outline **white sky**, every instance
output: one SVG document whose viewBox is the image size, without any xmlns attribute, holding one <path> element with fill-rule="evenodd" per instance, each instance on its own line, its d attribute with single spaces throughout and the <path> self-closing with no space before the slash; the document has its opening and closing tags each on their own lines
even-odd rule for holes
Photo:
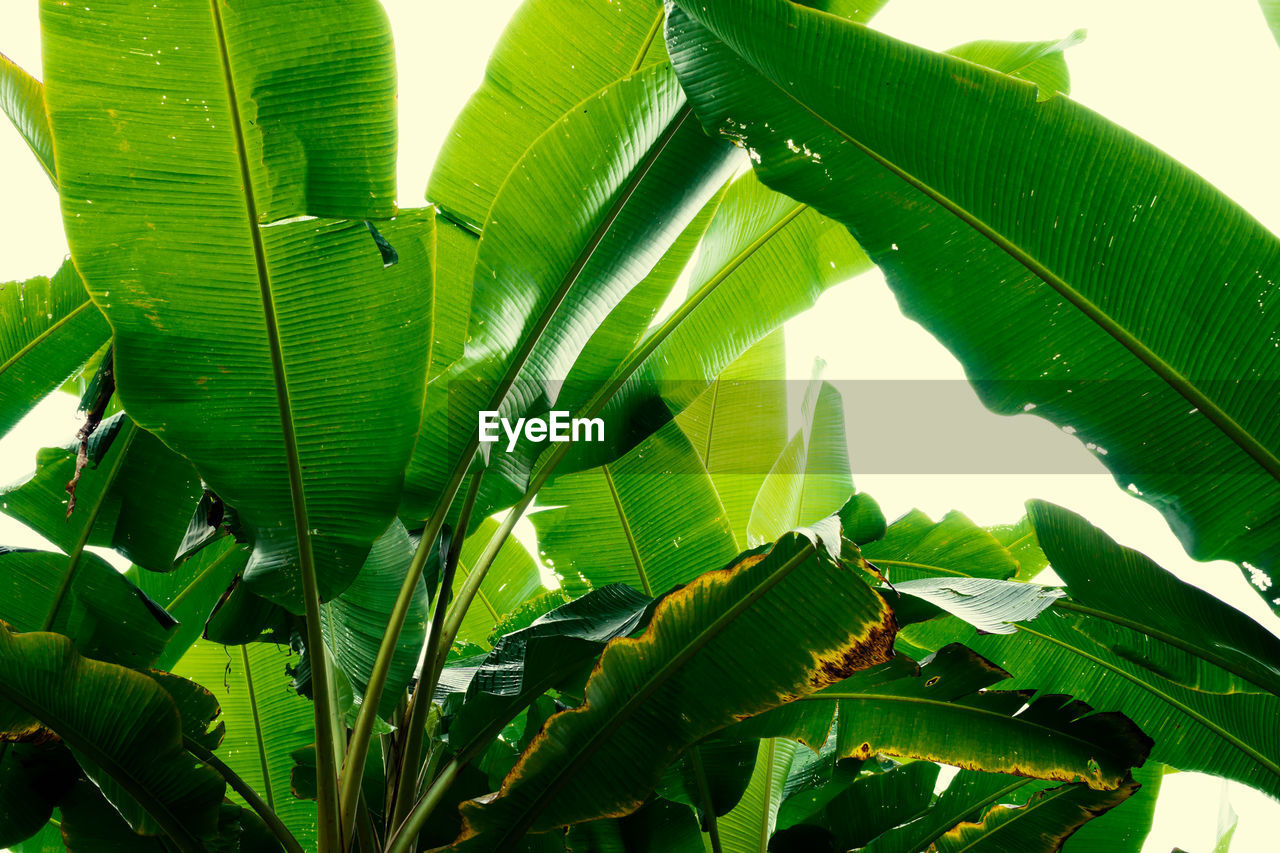
<svg viewBox="0 0 1280 853">
<path fill-rule="evenodd" d="M 1088 41 L 1067 53 L 1073 79 L 1073 97 L 1160 146 L 1222 188 L 1273 230 L 1280 231 L 1280 165 L 1274 147 L 1280 132 L 1276 93 L 1280 86 L 1280 52 L 1267 30 L 1255 0 L 1222 0 L 1211 4 L 1183 0 L 893 0 L 874 23 L 880 30 L 937 50 L 979 38 L 1057 39 L 1082 26 L 1089 29 Z M 936 448 L 972 458 L 974 470 L 1009 469 L 1000 448 L 1037 448 L 1082 474 L 984 476 L 858 475 L 860 465 L 886 471 L 885 461 L 864 456 L 874 450 L 855 441 L 851 449 L 857 485 L 877 498 L 891 518 L 916 505 L 936 517 L 954 507 L 985 525 L 1017 520 L 1028 497 L 1046 498 L 1069 507 L 1182 576 L 1216 593 L 1280 633 L 1280 625 L 1233 566 L 1189 561 L 1157 512 L 1121 491 L 1080 443 L 1036 417 L 999 418 L 984 411 L 970 391 L 927 383 L 913 410 L 892 413 L 896 426 Z M 391 15 L 399 52 L 401 125 L 400 200 L 406 206 L 421 201 L 431 164 L 448 128 L 481 76 L 486 56 L 517 3 L 512 0 L 383 0 Z M 808 378 L 814 357 L 826 360 L 826 379 L 963 379 L 955 359 L 918 327 L 903 318 L 877 272 L 835 289 L 789 327 L 789 363 L 793 378 Z M 0 155 L 6 204 L 0 206 L 0 278 L 11 280 L 53 272 L 66 254 L 55 194 L 14 130 L 0 125 Z M 1245 853 L 1275 849 L 1280 806 L 1253 790 L 1187 773 L 1167 778 L 1155 829 L 1144 850 L 1165 852 L 1177 845 L 1192 853 L 1212 850 L 1223 791 L 1242 818 L 1232 851 Z M 0 443 L 0 483 L 26 476 L 38 447 L 63 441 L 74 433 L 73 402 L 58 395 Z M 0 2 L 0 50 L 39 77 L 39 40 L 35 0 Z M 40 544 L 29 533 L 0 515 L 0 544 Z M 855 400 L 845 400 L 851 424 L 865 419 Z"/>
</svg>

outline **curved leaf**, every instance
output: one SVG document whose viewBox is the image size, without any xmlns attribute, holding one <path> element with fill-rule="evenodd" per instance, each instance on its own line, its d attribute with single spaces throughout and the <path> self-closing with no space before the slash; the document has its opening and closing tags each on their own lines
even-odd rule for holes
<svg viewBox="0 0 1280 853">
<path fill-rule="evenodd" d="M 768 841 L 773 832 L 792 760 L 799 746 L 796 742 L 779 738 L 768 738 L 760 741 L 756 761 L 746 792 L 735 808 L 716 820 L 723 853 L 766 853 Z"/>
<path fill-rule="evenodd" d="M 357 698 L 363 696 L 393 606 L 416 547 L 402 523 L 395 521 L 387 532 L 374 543 L 368 558 L 353 583 L 340 596 L 322 606 L 321 619 L 326 641 L 339 667 L 350 681 Z M 425 581 L 419 579 L 409 607 L 406 623 L 400 632 L 379 708 L 380 717 L 389 718 L 414 675 L 427 633 L 428 599 Z"/>
<path fill-rule="evenodd" d="M 0 618 L 18 632 L 43 631 L 57 602 L 58 610 L 49 629 L 71 638 L 79 655 L 131 667 L 144 668 L 154 664 L 169 641 L 176 624 L 174 618 L 119 572 L 95 554 L 82 554 L 66 596 L 59 601 L 59 595 L 68 571 L 68 556 L 56 553 L 0 547 Z"/>
<path fill-rule="evenodd" d="M 1061 849 L 1065 841 L 1078 829 L 1090 820 L 1124 802 L 1138 789 L 1137 783 L 1129 780 L 1114 790 L 1098 791 L 1081 784 L 1065 785 L 1035 793 L 1026 804 L 1015 808 L 996 806 L 987 810 L 978 822 L 960 824 L 937 840 L 930 850 L 939 853 L 959 853 L 964 850 L 979 853 L 1030 853 L 1037 851 L 1052 853 Z"/>
<path fill-rule="evenodd" d="M 925 578 L 917 580 L 901 582 L 891 588 L 892 592 L 912 596 L 964 620 L 982 632 L 996 634 L 1011 634 L 1017 630 L 1014 623 L 1033 620 L 1057 600 L 1064 597 L 1065 593 L 1058 589 L 1035 584 L 982 578 Z"/>
<path fill-rule="evenodd" d="M 104 790 L 123 790 L 133 802 L 113 802 L 132 826 L 156 834 L 161 828 L 186 852 L 200 849 L 198 838 L 215 834 L 225 784 L 214 770 L 200 765 L 182 750 L 182 722 L 172 698 L 155 681 L 136 671 L 79 657 L 66 637 L 43 633 L 13 634 L 5 625 L 0 632 L 0 734 L 6 741 L 36 738 L 44 728 L 53 732 L 79 757 L 86 773 Z"/>
<path fill-rule="evenodd" d="M 1068 692 L 1091 705 L 1122 711 L 1155 740 L 1154 759 L 1180 769 L 1202 771 L 1241 781 L 1273 794 L 1280 793 L 1277 730 L 1266 722 L 1280 714 L 1280 698 L 1273 693 L 1276 638 L 1240 613 L 1167 574 L 1144 556 L 1119 546 L 1077 516 L 1039 502 L 1032 507 L 1054 557 L 1073 578 L 1073 585 L 1093 606 L 1062 601 L 1032 624 L 1018 625 L 1014 636 L 980 636 L 948 619 L 928 631 L 929 642 L 961 641 L 1015 675 L 1011 686 Z M 919 640 L 912 627 L 905 632 L 909 641 Z M 1132 595 L 1133 588 L 1147 590 L 1143 596 Z"/>
<path fill-rule="evenodd" d="M 538 535 L 539 546 L 570 591 L 622 582 L 650 596 L 661 595 L 676 585 L 694 580 L 704 566 L 725 563 L 738 553 L 724 507 L 695 449 L 675 424 L 668 424 L 616 462 L 555 479 L 539 491 L 539 502 L 551 506 L 530 516 Z"/>
<path fill-rule="evenodd" d="M 321 597 L 330 598 L 346 586 L 394 515 L 404 468 L 419 425 L 430 333 L 431 212 L 410 212 L 377 226 L 400 260 L 389 268 L 363 219 L 394 214 L 394 73 L 389 29 L 380 5 L 370 0 L 219 4 L 188 0 L 146 9 L 125 0 L 107 0 L 89 9 L 42 2 L 46 90 L 69 245 L 94 299 L 113 324 L 118 393 L 132 417 L 194 463 L 211 488 L 231 505 L 252 534 L 254 549 L 247 575 L 263 594 L 301 611 L 299 564 L 314 550 Z M 308 216 L 354 217 L 356 221 L 313 219 Z"/>
<path fill-rule="evenodd" d="M 68 260 L 51 279 L 42 277 L 0 285 L 0 436 L 6 433 L 42 399 L 59 387 L 89 361 L 108 341 L 111 333 L 102 313 L 91 303 L 83 282 L 72 263 Z"/>
<path fill-rule="evenodd" d="M 668 42 L 674 65 L 705 126 L 753 149 L 761 179 L 846 224 L 887 276 L 906 314 L 936 334 L 960 358 L 986 405 L 1004 414 L 1033 410 L 1085 440 L 1114 475 L 1160 509 L 1197 559 L 1227 558 L 1269 573 L 1280 554 L 1280 344 L 1274 331 L 1280 303 L 1280 241 L 1196 175 L 1137 138 L 1064 97 L 1037 102 L 1032 87 L 968 62 L 916 48 L 860 26 L 776 0 L 702 0 L 683 4 L 669 16 Z"/>
<path fill-rule="evenodd" d="M 1112 790 L 1124 783 L 1130 768 L 1142 765 L 1151 749 L 1151 739 L 1121 713 L 1095 712 L 1088 705 L 1071 697 L 1030 691 L 980 690 L 1009 675 L 963 646 L 947 646 L 923 667 L 920 675 L 862 689 L 836 690 L 811 699 L 839 699 L 838 728 L 839 756 L 865 758 L 881 753 L 897 757 L 940 761 L 974 769 L 1068 782 L 1081 781 L 1097 790 Z"/>
<path fill-rule="evenodd" d="M 57 186 L 51 138 L 44 100 L 42 84 L 7 57 L 0 53 L 0 110 L 6 114 L 25 141 L 52 182 Z"/>
<path fill-rule="evenodd" d="M 1081 516 L 1045 501 L 1028 502 L 1028 514 L 1039 542 L 1072 599 L 1057 606 L 1121 625 L 1155 640 L 1171 644 L 1201 660 L 1235 674 L 1259 689 L 1280 697 L 1280 639 L 1257 622 L 1208 593 L 1175 577 L 1140 552 L 1120 545 Z"/>
<path fill-rule="evenodd" d="M 558 390 L 552 384 L 564 380 L 602 318 L 641 282 L 730 175 L 729 147 L 704 135 L 691 118 L 670 68 L 659 64 L 589 94 L 531 142 L 505 178 L 487 211 L 476 252 L 470 324 L 465 355 L 442 377 L 452 393 L 431 401 L 440 409 L 427 412 L 427 423 L 448 428 L 448 453 L 431 458 L 420 445 L 408 474 L 410 512 L 422 517 L 457 465 L 480 447 L 475 412 L 489 410 L 513 419 L 550 410 Z M 525 490 L 532 461 L 544 447 L 537 445 L 520 455 L 489 450 L 481 506 L 487 513 L 511 504 Z"/>
<path fill-rule="evenodd" d="M 628 450 L 642 435 L 633 424 L 642 424 L 652 431 L 689 406 L 733 361 L 791 317 L 808 307 L 828 288 L 870 268 L 869 261 L 844 228 L 784 196 L 770 190 L 749 174 L 734 181 L 717 208 L 697 255 L 688 268 L 689 297 L 645 336 L 606 385 L 599 377 L 569 375 L 565 389 L 598 389 L 580 406 L 610 424 L 629 425 L 624 431 L 606 429 L 605 441 L 574 445 L 560 470 L 569 470 L 601 464 Z M 566 403 L 566 408 L 579 411 L 580 405 Z"/>
<path fill-rule="evenodd" d="M 1070 94 L 1070 78 L 1064 51 L 1083 42 L 1086 34 L 1084 30 L 1078 30 L 1059 41 L 1017 42 L 986 40 L 971 42 L 949 49 L 946 53 L 1035 84 L 1038 90 L 1037 100 L 1046 100 L 1058 94 L 1066 95 Z"/>
<path fill-rule="evenodd" d="M 217 698 L 226 732 L 215 753 L 268 803 L 306 850 L 314 849 L 316 826 L 316 804 L 293 797 L 290 787 L 291 752 L 314 742 L 311 703 L 296 694 L 285 671 L 286 655 L 282 648 L 261 642 L 229 649 L 204 640 L 197 641 L 174 668 L 174 673 L 206 687 Z M 240 803 L 238 795 L 230 791 L 229 796 Z"/>
<path fill-rule="evenodd" d="M 591 663 L 609 640 L 630 634 L 642 623 L 650 604 L 650 599 L 621 584 L 614 584 L 590 592 L 541 616 L 526 628 L 502 636 L 475 669 L 466 674 L 465 693 L 448 729 L 450 743 L 455 751 L 462 752 L 485 733 L 495 721 L 509 718 L 511 713 Z"/>
<path fill-rule="evenodd" d="M 724 570 L 708 573 L 662 600 L 646 632 L 636 639 L 615 640 L 606 649 L 586 689 L 586 700 L 580 708 L 554 716 L 505 780 L 500 797 L 489 803 L 464 805 L 465 828 L 455 847 L 499 852 L 512 849 L 527 830 L 540 831 L 605 815 L 621 816 L 636 809 L 661 778 L 662 769 L 690 744 L 748 714 L 759 713 L 889 657 L 895 627 L 887 607 L 853 572 L 824 558 L 815 539 L 792 533 L 770 548 L 749 552 Z M 767 655 L 751 641 L 764 631 L 771 637 Z M 755 649 L 750 667 L 737 662 L 743 648 Z"/>
</svg>

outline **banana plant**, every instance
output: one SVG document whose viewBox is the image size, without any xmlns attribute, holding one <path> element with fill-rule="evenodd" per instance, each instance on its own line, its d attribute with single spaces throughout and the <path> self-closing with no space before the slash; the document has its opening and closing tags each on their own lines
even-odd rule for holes
<svg viewBox="0 0 1280 853">
<path fill-rule="evenodd" d="M 937 59 L 875 35 L 864 25 L 884 2 L 660 4 L 657 0 L 528 0 L 508 28 L 439 157 L 419 208 L 396 200 L 396 84 L 390 25 L 378 0 L 100 0 L 85 6 L 42 0 L 43 80 L 0 57 L 0 102 L 58 192 L 72 258 L 52 276 L 0 288 L 0 434 L 71 380 L 88 387 L 86 427 L 50 438 L 29 478 L 4 489 L 0 509 L 48 540 L 43 551 L 0 548 L 0 845 L 21 851 L 512 851 L 1061 850 L 1141 845 L 1165 768 L 1209 771 L 1275 793 L 1276 641 L 1266 630 L 1057 507 L 1033 502 L 1024 521 L 987 531 L 957 511 L 936 522 L 916 511 L 892 522 L 853 483 L 843 400 L 834 384 L 810 382 L 796 431 L 787 420 L 782 324 L 831 288 L 878 264 L 902 292 L 922 285 L 886 239 L 925 254 L 933 218 L 956 213 L 896 156 L 981 190 L 956 163 L 930 161 L 932 127 L 858 77 L 874 62 L 944 70 L 984 95 L 963 108 L 1016 125 L 1023 113 L 1075 116 L 1064 51 L 1079 40 L 968 43 Z M 1269 551 L 1266 491 L 1234 454 L 1267 460 L 1246 388 L 1178 435 L 1244 478 L 1245 491 L 1208 508 L 1206 486 L 1148 472 L 1180 499 L 1171 510 L 1211 553 L 1258 561 Z M 1005 313 L 1033 323 L 1035 309 L 996 293 L 914 311 L 979 351 Z M 530 429 L 491 442 L 482 416 L 522 424 L 556 413 L 605 425 L 600 436 L 545 442 Z M 846 131 L 837 68 L 873 127 L 877 108 L 903 115 L 889 157 Z M 1209 198 L 1246 259 L 1269 239 L 1183 172 L 1169 217 Z M 956 228 L 929 262 L 972 278 L 997 261 Z M 1121 133 L 1096 117 L 1084 124 L 1044 120 L 1039 145 L 1101 144 Z M 1075 320 L 1052 333 L 1126 373 L 1138 368 Z M 1157 323 L 1133 358 L 1178 370 L 1179 334 Z M 1027 257 L 1044 284 L 1095 282 L 1070 259 Z M 1124 466 L 1148 464 L 1130 426 L 1102 419 Z M 982 239 L 1014 242 L 994 210 L 960 219 Z M 1129 188 L 1116 176 L 1089 199 L 1104 216 L 1110 193 L 1147 191 L 1143 172 Z M 1060 182 L 1036 180 L 1041 205 L 1069 205 Z M 1113 578 L 1122 573 L 1147 596 L 1136 608 Z M 527 517 L 539 546 L 513 534 Z M 1231 295 L 1213 321 L 1234 324 Z M 792 43 L 812 31 L 817 53 Z M 947 784 L 941 764 L 966 768 Z"/>
</svg>

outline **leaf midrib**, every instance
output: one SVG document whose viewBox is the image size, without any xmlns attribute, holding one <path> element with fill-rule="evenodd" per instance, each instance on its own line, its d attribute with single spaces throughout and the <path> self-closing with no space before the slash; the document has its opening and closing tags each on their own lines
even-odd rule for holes
<svg viewBox="0 0 1280 853">
<path fill-rule="evenodd" d="M 80 313 L 93 305 L 86 293 L 85 301 L 49 326 L 0 365 L 0 376 L 15 366 L 26 356 L 59 331 L 63 327 L 73 321 Z"/>
<path fill-rule="evenodd" d="M 629 521 L 613 478 L 609 465 L 605 464 L 601 469 L 623 532 L 626 541 L 629 547 L 637 574 L 644 594 L 649 597 L 653 597 L 653 591 Z"/>
<path fill-rule="evenodd" d="M 240 645 L 241 653 L 249 702 L 254 726 L 254 737 L 257 748 L 263 782 L 263 788 L 267 804 L 271 810 L 275 811 L 274 797 L 269 773 L 265 739 L 252 675 L 250 659 L 247 650 L 247 645 Z"/>
<path fill-rule="evenodd" d="M 1040 807 L 1051 804 L 1061 797 L 1068 795 L 1072 790 L 1067 784 L 1053 790 L 1045 792 L 1034 804 L 1029 802 L 1018 810 L 1016 814 L 1009 819 L 991 828 L 955 853 L 964 853 L 980 843 L 989 839 L 1007 827 L 1016 825 L 1018 821 L 1024 819 Z M 986 814 L 982 817 L 985 821 Z"/>
<path fill-rule="evenodd" d="M 1131 331 L 1122 325 L 1066 281 L 1046 267 L 1020 246 L 954 200 L 847 132 L 780 85 L 752 60 L 725 45 L 743 63 L 754 70 L 778 92 L 897 178 L 923 194 L 990 242 L 1042 281 L 1127 350 L 1191 404 L 1271 476 L 1280 482 L 1280 459 L 1233 418 L 1193 382 L 1152 350 Z M 850 22 L 852 26 L 866 26 Z"/>
<path fill-rule="evenodd" d="M 1073 742 L 1088 752 L 1097 752 L 1099 744 L 1093 743 L 1063 728 L 1057 728 L 1039 722 L 977 706 L 954 701 L 881 693 L 822 693 L 799 697 L 797 701 L 884 701 L 923 706 L 992 718 L 1021 727 L 1038 730 Z M 1068 783 L 1074 780 L 1064 779 Z"/>
<path fill-rule="evenodd" d="M 1084 605 L 1072 600 L 1063 599 L 1054 603 L 1054 608 L 1067 610 L 1104 620 L 1173 646 L 1193 656 L 1233 674 L 1251 683 L 1274 696 L 1280 698 L 1280 684 L 1270 682 L 1260 674 L 1251 671 L 1208 649 L 1196 646 L 1174 635 L 1135 619 L 1131 619 L 1109 611 Z"/>
<path fill-rule="evenodd" d="M 13 690 L 11 684 L 0 680 L 0 695 L 56 733 L 70 746 L 89 757 L 95 764 L 102 768 L 132 796 L 165 830 L 181 849 L 190 853 L 204 853 L 204 847 L 196 837 L 188 831 L 183 820 L 170 809 L 169 805 L 151 794 L 151 790 L 128 768 L 120 763 L 109 753 L 99 748 L 92 738 L 81 736 L 77 728 L 69 724 L 66 720 L 31 701 L 23 694 Z M 6 626 L 0 625 L 0 630 L 8 630 Z"/>
<path fill-rule="evenodd" d="M 1033 635 L 1082 657 L 1118 675 L 1152 694 L 1153 696 L 1185 714 L 1253 760 L 1276 777 L 1280 779 L 1280 765 L 1265 756 L 1238 737 L 1214 722 L 1204 715 L 1178 700 L 1168 693 L 1119 667 L 1095 655 L 1022 624 L 1017 624 L 1015 629 Z"/>
<path fill-rule="evenodd" d="M 596 753 L 607 738 L 623 725 L 671 678 L 735 619 L 817 552 L 815 544 L 810 540 L 794 555 L 762 581 L 759 585 L 681 647 L 674 657 L 649 679 L 600 727 L 580 746 L 572 758 L 558 764 L 553 778 L 526 808 L 523 817 L 505 830 L 493 849 L 495 853 L 507 851 L 527 832 L 541 812 L 568 782 L 571 775 Z"/>
</svg>

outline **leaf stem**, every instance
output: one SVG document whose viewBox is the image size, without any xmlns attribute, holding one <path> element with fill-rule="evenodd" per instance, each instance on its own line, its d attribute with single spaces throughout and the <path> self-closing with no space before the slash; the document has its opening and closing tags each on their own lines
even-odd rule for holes
<svg viewBox="0 0 1280 853">
<path fill-rule="evenodd" d="M 406 821 L 396 829 L 386 848 L 386 853 L 411 853 L 416 838 L 426 820 L 439 804 L 466 763 L 461 755 L 448 762 L 414 807 Z"/>
<path fill-rule="evenodd" d="M 388 676 L 398 641 L 416 589 L 435 541 L 444 525 L 450 506 L 470 465 L 458 465 L 423 533 L 391 612 L 365 691 L 363 700 L 348 745 L 347 753 L 339 784 L 339 799 L 340 813 L 344 819 L 354 819 L 360 794 L 362 771 L 368 752 L 380 699 Z"/>
<path fill-rule="evenodd" d="M 412 694 L 404 725 L 405 739 L 400 758 L 399 773 L 391 826 L 399 826 L 408 815 L 417 794 L 420 756 L 433 695 L 440 673 L 434 662 L 447 658 L 448 647 L 441 644 L 442 631 L 462 545 L 479 490 L 483 472 L 478 472 L 472 476 L 448 550 L 437 594 L 417 687 Z"/>
<path fill-rule="evenodd" d="M 305 853 L 297 840 L 274 811 L 257 793 L 251 786 L 213 753 L 198 743 L 184 736 L 183 747 L 194 756 L 217 771 L 232 789 L 236 791 L 262 819 L 288 853 Z"/>
<path fill-rule="evenodd" d="M 689 751 L 688 755 L 690 766 L 693 772 L 706 823 L 712 853 L 722 853 L 722 849 L 714 806 L 699 746 L 695 744 Z"/>
<path fill-rule="evenodd" d="M 254 184 L 220 0 L 209 0 L 234 137 L 244 199 L 247 231 L 254 255 L 266 336 L 271 359 L 272 373 L 287 468 L 305 615 L 306 642 L 312 654 L 313 712 L 317 750 L 317 837 L 319 853 L 333 853 L 343 848 L 343 826 L 337 806 L 337 766 L 328 661 L 325 652 L 320 614 L 320 596 L 298 446 L 274 296 L 263 239 L 259 226 Z"/>
</svg>

